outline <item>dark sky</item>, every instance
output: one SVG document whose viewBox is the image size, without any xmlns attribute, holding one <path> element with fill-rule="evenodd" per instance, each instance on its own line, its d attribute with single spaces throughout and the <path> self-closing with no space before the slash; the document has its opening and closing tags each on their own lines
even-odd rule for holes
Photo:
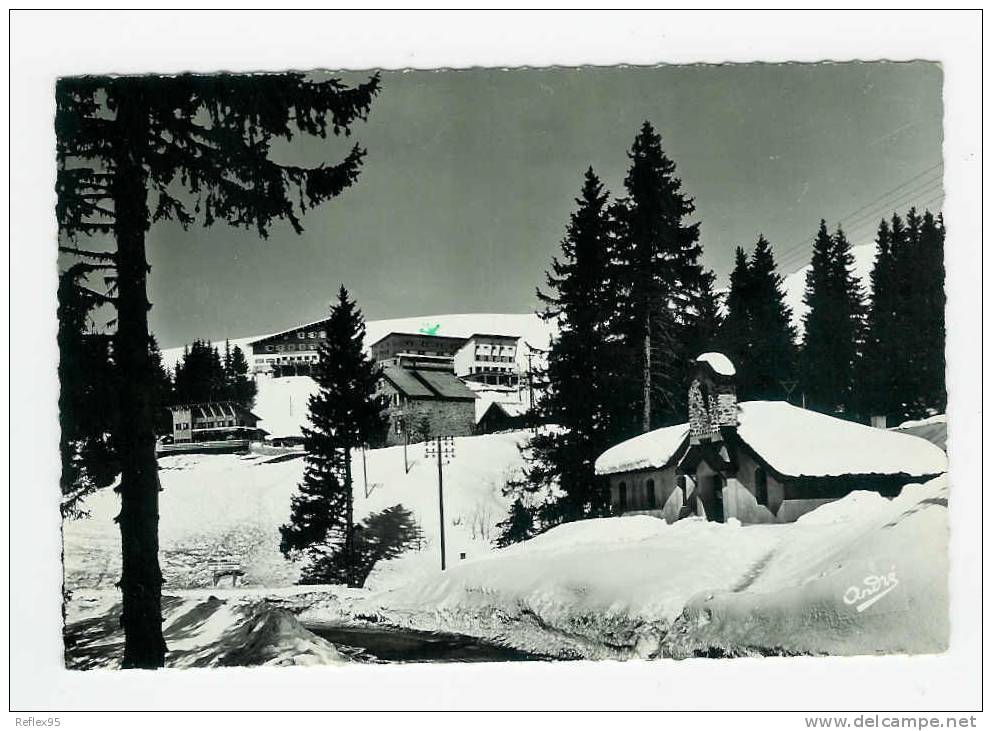
<svg viewBox="0 0 992 731">
<path fill-rule="evenodd" d="M 752 246 L 760 231 L 772 242 L 785 274 L 808 263 L 809 243 L 822 216 L 832 225 L 845 218 L 854 243 L 869 241 L 880 216 L 914 203 L 940 207 L 941 71 L 934 63 L 699 66 L 636 68 L 386 72 L 368 123 L 356 125 L 352 139 L 299 139 L 280 153 L 300 162 L 338 161 L 355 139 L 369 150 L 358 184 L 306 217 L 301 237 L 284 224 L 274 228 L 268 240 L 222 225 L 183 231 L 175 224 L 156 224 L 149 236 L 151 324 L 164 348 L 199 337 L 218 338 L 265 333 L 321 317 L 340 282 L 350 289 L 369 319 L 461 312 L 527 312 L 535 307 L 534 291 L 557 248 L 587 165 L 593 166 L 613 193 L 621 193 L 629 146 L 644 119 L 653 122 L 690 195 L 695 197 L 705 261 L 725 282 L 735 245 Z"/>
</svg>

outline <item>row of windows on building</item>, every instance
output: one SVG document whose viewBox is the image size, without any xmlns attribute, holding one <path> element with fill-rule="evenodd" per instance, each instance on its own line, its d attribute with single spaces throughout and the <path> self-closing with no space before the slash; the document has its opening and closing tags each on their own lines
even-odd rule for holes
<svg viewBox="0 0 992 731">
<path fill-rule="evenodd" d="M 469 374 L 484 373 L 515 373 L 515 368 L 493 366 L 491 367 L 479 367 L 469 366 Z"/>
<path fill-rule="evenodd" d="M 301 351 L 312 351 L 316 349 L 316 345 L 306 344 L 307 345 L 302 344 L 298 345 L 290 343 L 286 345 L 266 345 L 265 348 L 267 352 Z"/>
<path fill-rule="evenodd" d="M 487 362 L 514 362 L 514 358 L 511 356 L 494 356 L 482 354 L 476 354 L 476 361 Z"/>
<path fill-rule="evenodd" d="M 207 420 L 205 421 L 197 421 L 194 426 L 197 428 L 212 428 L 231 427 L 236 426 L 236 422 L 233 420 Z M 175 430 L 186 430 L 190 429 L 190 422 L 180 422 L 175 425 Z"/>
<path fill-rule="evenodd" d="M 317 362 L 319 356 L 315 355 L 304 355 L 302 356 L 283 356 L 272 358 L 256 359 L 256 363 L 264 362 L 270 364 L 305 362 Z"/>
</svg>

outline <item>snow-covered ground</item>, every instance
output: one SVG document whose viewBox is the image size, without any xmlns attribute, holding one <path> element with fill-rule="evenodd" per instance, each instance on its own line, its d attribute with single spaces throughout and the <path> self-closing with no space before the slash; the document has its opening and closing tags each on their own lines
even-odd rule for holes
<svg viewBox="0 0 992 731">
<path fill-rule="evenodd" d="M 303 456 L 288 460 L 255 455 L 174 455 L 160 458 L 160 526 L 161 560 L 167 588 L 211 586 L 216 565 L 235 563 L 245 572 L 246 585 L 276 587 L 292 585 L 298 577 L 298 568 L 279 554 L 279 526 L 289 519 L 291 499 L 304 472 Z M 508 504 L 501 491 L 506 481 L 518 475 L 523 462 L 518 448 L 528 433 L 512 432 L 455 439 L 456 457 L 444 469 L 447 561 L 452 563 L 489 552 L 495 524 L 505 518 Z M 365 495 L 362 453 L 353 453 L 353 471 L 356 481 L 356 519 L 399 503 L 413 512 L 424 533 L 424 549 L 382 565 L 370 581 L 375 582 L 401 569 L 405 577 L 440 565 L 437 473 L 436 462 L 425 458 L 423 443 L 408 447 L 410 472 L 404 470 L 403 446 L 367 451 L 365 460 L 369 492 Z M 112 521 L 119 511 L 119 498 L 109 487 L 85 499 L 91 517 L 65 523 L 64 533 L 66 582 L 69 589 L 111 587 L 120 577 L 120 540 L 118 526 Z"/>
<path fill-rule="evenodd" d="M 214 590 L 210 592 L 187 591 L 179 595 L 163 595 L 163 631 L 168 650 L 167 665 L 174 668 L 233 666 L 286 666 L 339 664 L 349 661 L 334 645 L 305 629 L 293 613 L 277 605 L 282 599 L 278 592 L 267 591 L 265 595 L 243 590 L 228 592 Z M 74 669 L 115 669 L 120 667 L 124 638 L 119 622 L 120 611 L 119 594 L 110 591 L 84 592 L 72 598 L 68 610 L 69 631 L 66 636 L 67 667 Z"/>
<path fill-rule="evenodd" d="M 922 485 L 909 485 L 893 500 L 862 491 L 813 511 L 792 524 L 743 526 L 688 519 L 670 525 L 648 516 L 601 519 L 564 525 L 526 542 L 363 598 L 348 610 L 401 626 L 464 632 L 526 650 L 565 657 L 610 658 L 758 654 L 831 654 L 939 652 L 946 648 L 948 633 L 947 555 L 947 482 L 943 476 Z M 342 617 L 340 600 L 313 604 L 304 617 Z"/>
</svg>

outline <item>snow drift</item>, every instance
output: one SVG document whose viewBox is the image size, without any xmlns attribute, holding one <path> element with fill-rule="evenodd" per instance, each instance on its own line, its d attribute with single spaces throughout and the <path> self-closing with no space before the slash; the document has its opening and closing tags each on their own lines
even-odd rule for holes
<svg viewBox="0 0 992 731">
<path fill-rule="evenodd" d="M 531 540 L 370 598 L 363 612 L 373 605 L 382 621 L 422 629 L 449 629 L 543 654 L 582 658 L 681 657 L 701 655 L 940 652 L 947 644 L 947 480 L 941 476 L 923 485 L 909 485 L 892 501 L 875 493 L 857 492 L 822 507 L 791 524 L 743 526 L 688 519 L 672 524 L 646 516 L 590 520 L 561 526 Z M 857 607 L 885 589 L 884 581 L 895 587 L 860 612 Z"/>
<path fill-rule="evenodd" d="M 349 661 L 332 644 L 305 629 L 293 614 L 262 599 L 242 596 L 237 598 L 221 599 L 214 595 L 202 596 L 163 596 L 163 632 L 168 649 L 165 666 L 175 668 L 238 666 L 286 666 L 339 664 Z M 96 612 L 77 602 L 70 604 L 66 637 L 66 661 L 68 669 L 119 669 L 125 639 L 119 623 L 120 605 L 103 606 Z"/>
</svg>

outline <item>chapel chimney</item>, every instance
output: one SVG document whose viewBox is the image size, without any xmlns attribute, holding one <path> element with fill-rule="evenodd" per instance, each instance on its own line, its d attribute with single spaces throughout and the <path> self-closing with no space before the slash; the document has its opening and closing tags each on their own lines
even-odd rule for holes
<svg viewBox="0 0 992 731">
<path fill-rule="evenodd" d="M 693 377 L 689 386 L 688 399 L 690 443 L 695 444 L 722 441 L 721 428 L 736 428 L 738 424 L 738 414 L 735 381 L 736 371 L 732 362 L 725 355 L 715 352 L 702 353 L 695 361 Z"/>
</svg>

